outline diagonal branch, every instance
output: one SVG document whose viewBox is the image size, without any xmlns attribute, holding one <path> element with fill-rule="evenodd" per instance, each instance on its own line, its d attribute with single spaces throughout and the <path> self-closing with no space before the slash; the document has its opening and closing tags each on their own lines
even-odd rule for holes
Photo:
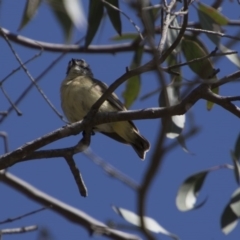
<svg viewBox="0 0 240 240">
<path fill-rule="evenodd" d="M 51 210 L 59 214 L 66 219 L 70 221 L 83 227 L 91 233 L 97 233 L 105 236 L 111 239 L 126 240 L 141 240 L 138 236 L 130 234 L 120 231 L 112 229 L 103 223 L 93 218 L 84 212 L 65 203 L 37 189 L 33 186 L 12 174 L 10 173 L 5 173 L 0 172 L 0 180 L 4 183 L 10 186 L 16 190 L 22 193 L 26 196 L 34 201 L 39 203 L 45 206 L 51 206 Z"/>
</svg>

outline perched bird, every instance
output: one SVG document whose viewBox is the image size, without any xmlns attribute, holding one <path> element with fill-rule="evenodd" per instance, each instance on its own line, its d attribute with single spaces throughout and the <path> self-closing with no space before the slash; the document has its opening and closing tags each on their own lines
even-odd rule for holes
<svg viewBox="0 0 240 240">
<path fill-rule="evenodd" d="M 74 122 L 82 120 L 87 114 L 94 103 L 98 100 L 108 87 L 106 84 L 98 80 L 94 79 L 93 74 L 89 66 L 85 60 L 72 59 L 68 64 L 66 76 L 61 85 L 61 105 L 64 113 L 70 122 Z M 141 159 L 145 159 L 145 153 L 149 150 L 150 146 L 149 142 L 141 135 L 132 121 L 123 121 L 119 122 L 113 122 L 94 126 L 93 131 L 101 132 L 103 134 L 119 142 L 131 145 Z M 103 103 L 99 109 L 99 112 L 110 112 L 125 111 L 127 110 L 118 98 L 116 94 L 112 93 L 107 100 Z"/>
</svg>

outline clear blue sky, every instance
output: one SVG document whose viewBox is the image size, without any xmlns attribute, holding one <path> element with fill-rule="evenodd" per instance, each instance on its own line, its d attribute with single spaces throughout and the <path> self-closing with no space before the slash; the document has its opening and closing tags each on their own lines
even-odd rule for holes
<svg viewBox="0 0 240 240">
<path fill-rule="evenodd" d="M 231 164 L 230 151 L 233 147 L 240 130 L 239 125 L 239 119 L 216 105 L 209 113 L 206 109 L 206 101 L 199 101 L 189 112 L 187 116 L 187 125 L 193 117 L 195 124 L 201 127 L 201 132 L 186 142 L 187 146 L 194 155 L 186 154 L 179 146 L 167 155 L 161 168 L 149 192 L 146 214 L 155 219 L 165 228 L 185 240 L 220 239 L 233 240 L 239 236 L 239 225 L 227 237 L 222 233 L 220 227 L 220 217 L 233 192 L 237 187 L 232 170 L 225 169 L 213 172 L 209 175 L 201 192 L 199 201 L 208 198 L 205 205 L 200 209 L 184 213 L 177 210 L 175 203 L 176 194 L 181 183 L 191 174 L 214 166 L 227 163 Z M 64 159 L 44 159 L 17 164 L 9 169 L 9 171 L 50 195 L 68 204 L 80 209 L 100 221 L 112 220 L 118 223 L 126 223 L 111 208 L 112 204 L 129 210 L 136 211 L 137 194 L 117 180 L 106 175 L 100 167 L 94 164 L 82 154 L 77 154 L 74 158 L 82 174 L 88 189 L 89 196 L 85 199 L 80 196 L 72 176 Z M 21 103 L 18 107 L 23 114 L 20 118 L 13 111 L 1 126 L 0 130 L 7 132 L 11 150 L 65 125 L 48 106 L 36 89 L 33 89 Z M 61 113 L 59 90 L 60 84 L 65 75 L 67 63 L 72 58 L 83 58 L 89 63 L 96 78 L 110 84 L 124 73 L 126 66 L 130 65 L 133 53 L 109 54 L 75 54 L 69 53 L 38 83 L 45 93 Z M 154 151 L 148 152 L 145 162 L 141 161 L 130 147 L 116 142 L 100 134 L 96 134 L 92 139 L 91 147 L 93 151 L 106 161 L 136 181 L 140 183 Z M 1 228 L 16 227 L 37 224 L 40 228 L 45 227 L 50 230 L 53 238 L 59 240 L 70 239 L 74 240 L 90 238 L 86 230 L 69 222 L 54 212 L 47 210 L 40 213 L 11 224 L 2 225 Z M 36 40 L 54 43 L 64 43 L 64 38 L 61 29 L 46 3 L 43 3 L 34 19 L 19 34 Z M 0 220 L 22 214 L 40 207 L 40 205 L 28 199 L 16 191 L 1 183 L 0 188 Z M 25 1 L 16 1 L 10 0 L 1 2 L 0 11 L 0 26 L 17 33 Z M 19 65 L 4 40 L 0 37 L 0 61 L 1 65 L 0 80 Z M 20 70 L 3 85 L 14 101 L 30 82 L 29 78 Z M 143 134 L 152 144 L 152 151 L 160 126 L 160 120 L 134 121 Z M 43 52 L 41 56 L 28 65 L 29 72 L 35 77 L 57 57 L 60 53 Z M 94 40 L 93 44 L 114 44 L 109 39 L 115 33 L 107 18 Z M 141 96 L 158 87 L 158 81 L 155 74 L 151 73 L 142 74 Z M 239 19 L 239 5 L 235 2 L 225 1 L 222 12 L 232 19 Z M 216 63 L 215 67 L 220 69 L 219 78 L 237 70 L 235 66 L 224 58 Z M 158 94 L 144 101 L 137 100 L 130 109 L 137 109 L 158 106 Z M 81 136 L 73 136 L 47 146 L 47 149 L 74 146 Z M 13 46 L 23 61 L 27 60 L 39 51 L 20 46 L 14 43 Z M 220 88 L 221 95 L 235 95 L 240 94 L 235 84 L 230 84 Z M 2 236 L 4 240 L 25 239 L 36 239 L 38 232 L 21 235 Z M 10 106 L 4 96 L 0 93 L 0 111 L 6 110 Z M 123 31 L 136 31 L 133 27 L 122 15 Z M 83 36 L 85 32 L 75 30 L 72 43 Z M 185 66 L 183 73 L 185 78 L 190 79 L 194 75 Z M 195 20 L 197 15 L 196 10 L 191 8 L 191 21 Z M 124 88 L 124 84 L 115 91 L 120 97 Z M 210 52 L 214 49 L 213 45 L 207 40 Z M 148 61 L 150 56 L 144 55 L 143 62 Z M 156 238 L 167 239 L 164 235 L 156 235 Z M 84 7 L 87 17 L 87 6 L 84 0 Z M 121 1 L 121 7 L 130 13 Z M 0 147 L 2 154 L 4 149 Z"/>
</svg>

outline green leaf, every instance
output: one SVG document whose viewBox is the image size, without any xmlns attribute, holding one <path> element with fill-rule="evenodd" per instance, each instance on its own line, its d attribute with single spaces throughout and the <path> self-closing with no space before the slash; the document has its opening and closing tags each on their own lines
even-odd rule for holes
<svg viewBox="0 0 240 240">
<path fill-rule="evenodd" d="M 217 10 L 214 8 L 213 8 L 210 6 L 200 3 L 198 5 L 198 10 L 202 11 L 204 13 L 213 19 L 214 19 L 215 23 L 216 23 L 220 25 L 227 25 L 228 23 L 228 19 Z"/>
<path fill-rule="evenodd" d="M 18 29 L 19 30 L 20 30 L 28 24 L 29 22 L 34 16 L 35 15 L 38 8 L 41 2 L 41 0 L 27 0 L 26 2 L 24 11 L 20 25 Z"/>
<path fill-rule="evenodd" d="M 176 235 L 169 232 L 160 225 L 155 219 L 145 216 L 143 216 L 144 226 L 145 224 L 146 229 L 155 233 L 161 233 L 170 237 L 176 240 L 180 239 Z M 135 213 L 126 209 L 117 207 L 116 206 L 112 206 L 113 210 L 118 214 L 125 220 L 130 223 L 138 227 L 141 227 L 140 216 Z"/>
<path fill-rule="evenodd" d="M 69 41 L 71 38 L 72 31 L 73 27 L 72 21 L 69 16 L 67 12 L 66 11 L 65 6 L 63 2 L 63 0 L 50 0 L 46 1 L 48 2 L 54 14 L 58 21 L 61 26 L 65 36 L 66 41 Z"/>
<path fill-rule="evenodd" d="M 122 27 L 121 23 L 120 12 L 107 4 L 105 4 L 105 6 L 107 10 L 108 15 L 112 24 L 114 28 L 117 32 L 120 36 L 121 35 Z M 105 0 L 109 3 L 118 9 L 119 9 L 119 5 L 118 0 Z"/>
<path fill-rule="evenodd" d="M 239 133 L 237 140 L 235 144 L 234 153 L 234 154 L 238 161 L 240 158 L 240 135 Z"/>
<path fill-rule="evenodd" d="M 217 32 L 221 32 L 220 24 L 221 25 L 227 25 L 229 20 L 215 9 L 211 7 L 200 3 L 198 6 L 198 14 L 200 23 L 203 29 Z M 212 34 L 206 34 L 211 41 L 218 47 L 219 47 L 220 41 L 220 37 L 216 35 Z"/>
<path fill-rule="evenodd" d="M 204 57 L 208 55 L 208 52 L 203 48 L 199 45 L 197 41 L 191 40 L 184 37 L 181 44 L 183 52 L 184 55 L 187 61 L 190 61 L 195 59 Z M 215 71 L 212 65 L 212 62 L 208 59 L 204 59 L 204 60 L 191 63 L 188 64 L 188 65 L 191 69 L 194 72 L 203 79 L 208 79 L 212 76 Z"/>
<path fill-rule="evenodd" d="M 219 32 L 220 30 L 220 29 L 219 25 L 215 22 L 213 18 L 208 15 L 204 12 L 198 9 L 198 14 L 200 23 L 203 29 L 213 31 Z M 220 41 L 220 37 L 216 35 L 212 34 L 207 34 L 206 32 L 207 37 L 217 46 L 219 45 Z"/>
<path fill-rule="evenodd" d="M 210 101 L 207 101 L 207 110 L 211 110 L 214 105 L 214 103 Z M 213 93 L 218 94 L 219 94 L 219 87 L 216 88 L 211 90 Z M 212 79 L 213 81 L 215 79 L 217 82 L 217 79 L 215 78 Z"/>
<path fill-rule="evenodd" d="M 88 46 L 92 41 L 97 31 L 103 16 L 104 10 L 103 2 L 94 0 L 89 0 L 89 6 L 88 23 L 88 27 L 86 36 L 85 41 L 85 47 L 89 47 Z"/>
<path fill-rule="evenodd" d="M 209 6 L 203 4 L 199 4 L 198 12 L 199 20 L 203 29 L 217 32 L 221 32 L 220 24 L 221 25 L 225 25 L 228 23 L 228 19 L 217 11 L 217 10 Z M 231 50 L 224 46 L 225 45 L 220 44 L 220 37 L 216 35 L 210 34 L 206 34 L 207 36 L 223 53 L 230 52 Z M 238 55 L 236 54 L 232 54 L 230 55 L 226 55 L 227 58 L 238 67 L 240 67 L 240 59 Z"/>
<path fill-rule="evenodd" d="M 182 185 L 180 187 L 177 195 L 176 202 L 177 208 L 181 211 L 188 211 L 196 208 L 195 204 L 197 200 L 197 196 L 205 180 L 205 179 L 209 172 L 209 170 L 207 170 L 195 174 L 186 179 Z"/>
<path fill-rule="evenodd" d="M 121 36 L 117 35 L 118 36 L 114 36 L 110 39 L 116 41 L 131 40 L 136 40 L 134 39 L 138 38 L 139 34 L 133 33 L 123 33 Z"/>
<path fill-rule="evenodd" d="M 223 233 L 228 234 L 235 228 L 237 224 L 240 217 L 240 188 L 237 188 L 232 195 L 230 201 L 225 208 L 221 217 L 221 228 L 223 232 Z"/>
<path fill-rule="evenodd" d="M 133 77 L 129 78 L 126 84 L 126 87 L 122 95 L 124 99 L 124 103 L 127 108 L 129 108 L 137 98 L 139 94 L 141 86 L 141 82 L 140 75 L 137 75 Z M 139 47 L 134 54 L 130 69 L 133 69 L 137 67 L 141 64 L 143 49 L 142 47 Z"/>
</svg>

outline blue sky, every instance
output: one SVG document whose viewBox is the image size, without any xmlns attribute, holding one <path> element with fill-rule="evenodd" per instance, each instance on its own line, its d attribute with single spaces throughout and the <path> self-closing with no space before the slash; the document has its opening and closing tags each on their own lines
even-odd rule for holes
<svg viewBox="0 0 240 240">
<path fill-rule="evenodd" d="M 220 230 L 220 216 L 237 186 L 232 170 L 224 169 L 210 173 L 199 196 L 201 202 L 207 197 L 207 203 L 200 209 L 184 213 L 177 210 L 175 203 L 177 191 L 182 182 L 190 175 L 213 166 L 227 163 L 231 164 L 230 150 L 234 148 L 235 141 L 239 133 L 239 119 L 217 105 L 209 113 L 206 109 L 206 101 L 200 101 L 187 113 L 187 126 L 194 120 L 194 124 L 201 127 L 201 132 L 187 141 L 187 145 L 193 155 L 185 153 L 180 146 L 167 154 L 161 168 L 148 194 L 146 214 L 157 221 L 165 228 L 185 240 L 216 239 L 235 239 L 239 234 L 239 224 L 233 232 L 226 236 Z M 82 174 L 88 189 L 89 196 L 85 199 L 80 196 L 72 176 L 64 159 L 43 159 L 16 164 L 8 170 L 37 188 L 58 199 L 83 211 L 101 221 L 112 220 L 117 223 L 126 223 L 111 208 L 111 204 L 137 212 L 136 204 L 137 198 L 136 193 L 118 181 L 106 175 L 102 169 L 93 163 L 82 154 L 76 154 L 74 158 Z M 7 132 L 11 151 L 27 142 L 31 141 L 64 125 L 57 115 L 51 110 L 35 88 L 34 88 L 18 106 L 23 115 L 19 118 L 16 113 L 12 112 L 1 125 L 0 130 Z M 83 58 L 89 63 L 96 78 L 110 84 L 124 73 L 126 67 L 131 64 L 133 53 L 107 54 L 97 54 L 69 53 L 40 81 L 39 85 L 58 110 L 61 112 L 59 90 L 61 82 L 64 78 L 68 61 L 72 58 Z M 140 184 L 153 152 L 160 126 L 160 120 L 135 121 L 141 132 L 152 144 L 152 148 L 148 153 L 145 161 L 141 162 L 131 147 L 116 142 L 100 134 L 96 134 L 92 139 L 91 147 L 93 151 L 106 161 Z M 50 210 L 40 213 L 13 223 L 0 227 L 6 228 L 37 224 L 41 228 L 45 227 L 49 229 L 54 239 L 86 239 L 90 238 L 86 230 L 68 221 Z M 64 43 L 64 37 L 58 24 L 46 3 L 43 3 L 35 17 L 19 34 L 36 40 L 54 43 Z M 40 205 L 28 199 L 16 191 L 1 183 L 0 188 L 1 193 L 0 220 L 20 215 L 40 207 Z M 0 25 L 16 34 L 20 23 L 25 1 L 16 1 L 10 0 L 1 2 L 0 11 Z M 30 81 L 23 71 L 19 71 L 3 84 L 11 99 L 15 100 L 28 85 Z M 17 67 L 18 63 L 4 40 L 0 37 L 1 63 L 0 80 Z M 36 78 L 60 53 L 43 52 L 41 56 L 27 66 L 32 75 Z M 114 44 L 110 39 L 115 33 L 107 18 L 95 37 L 92 44 Z M 154 73 L 144 73 L 142 77 L 140 97 L 158 87 L 158 79 Z M 237 67 L 224 58 L 216 63 L 215 68 L 220 68 L 219 78 L 236 71 Z M 239 4 L 227 1 L 223 6 L 223 13 L 231 19 L 239 19 Z M 74 136 L 60 140 L 44 148 L 46 149 L 74 146 L 82 136 Z M 158 106 L 158 94 L 143 101 L 137 100 L 130 109 L 138 109 Z M 39 52 L 13 43 L 15 49 L 24 62 Z M 231 83 L 222 87 L 219 92 L 223 95 L 235 95 L 239 94 L 236 84 Z M 11 239 L 36 239 L 38 232 L 21 235 L 2 236 L 4 240 Z M 122 15 L 123 32 L 136 31 L 133 27 Z M 10 106 L 4 96 L 0 94 L 1 111 L 6 109 Z M 80 31 L 74 30 L 73 42 L 84 36 L 85 30 Z M 193 75 L 187 67 L 183 67 L 183 74 L 186 79 L 191 79 Z M 195 21 L 197 15 L 196 10 L 191 8 L 190 20 Z M 210 52 L 215 48 L 207 39 L 203 38 Z M 115 91 L 120 98 L 124 88 L 124 84 Z M 120 5 L 129 15 L 129 10 L 122 1 Z M 144 54 L 143 63 L 149 60 L 151 56 Z M 162 235 L 155 235 L 157 239 L 168 239 Z M 84 7 L 87 17 L 87 4 L 84 0 Z M 228 29 L 228 34 L 233 33 L 233 27 Z M 238 51 L 238 45 L 231 48 Z M 103 239 L 97 235 L 95 238 Z M 4 148 L 0 147 L 3 154 Z M 227 42 L 224 38 L 222 43 Z"/>
</svg>

